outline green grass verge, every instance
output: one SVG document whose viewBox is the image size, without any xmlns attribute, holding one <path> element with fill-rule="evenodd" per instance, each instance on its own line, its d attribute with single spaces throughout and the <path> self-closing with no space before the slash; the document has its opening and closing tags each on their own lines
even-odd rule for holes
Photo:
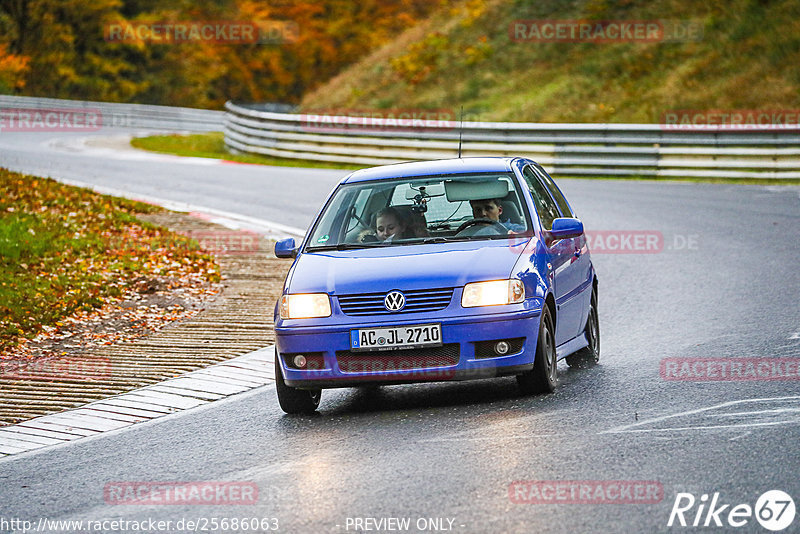
<svg viewBox="0 0 800 534">
<path fill-rule="evenodd" d="M 225 146 L 223 133 L 217 132 L 203 134 L 181 135 L 164 135 L 135 138 L 130 141 L 133 147 L 154 152 L 174 155 L 220 159 L 242 163 L 276 166 L 354 170 L 367 167 L 363 165 L 331 163 L 297 159 L 277 158 L 267 156 L 234 154 L 230 153 Z"/>
<path fill-rule="evenodd" d="M 182 277 L 195 275 L 209 281 L 219 281 L 219 268 L 212 257 L 200 251 L 195 241 L 167 230 L 138 220 L 136 214 L 162 211 L 159 207 L 95 193 L 89 190 L 65 185 L 53 180 L 20 174 L 0 168 L 0 353 L 16 345 L 23 338 L 32 338 L 46 326 L 57 325 L 59 321 L 77 311 L 100 307 L 111 299 L 122 296 L 134 279 L 140 276 Z"/>
<path fill-rule="evenodd" d="M 323 111 L 345 115 L 349 110 L 416 110 L 447 111 L 455 119 L 463 108 L 467 120 L 486 121 L 593 123 L 660 123 L 665 113 L 678 110 L 781 110 L 790 113 L 800 107 L 800 40 L 798 36 L 798 4 L 796 0 L 737 0 L 704 2 L 627 0 L 623 2 L 555 0 L 537 3 L 529 0 L 470 0 L 442 6 L 436 13 L 305 95 L 300 105 L 303 112 Z M 692 38 L 661 42 L 544 42 L 517 38 L 516 27 L 532 28 L 522 21 L 560 21 L 665 21 L 665 30 L 675 25 L 699 30 Z"/>
</svg>

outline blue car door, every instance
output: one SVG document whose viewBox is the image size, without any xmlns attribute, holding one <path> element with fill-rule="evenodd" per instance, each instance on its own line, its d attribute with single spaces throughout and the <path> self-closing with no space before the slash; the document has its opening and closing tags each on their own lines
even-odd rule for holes
<svg viewBox="0 0 800 534">
<path fill-rule="evenodd" d="M 556 344 L 560 345 L 577 336 L 580 331 L 584 305 L 581 292 L 582 283 L 579 263 L 580 253 L 576 251 L 576 239 L 569 238 L 545 243 L 548 247 L 551 280 L 556 301 Z M 527 165 L 522 171 L 537 210 L 542 226 L 546 230 L 551 230 L 553 220 L 567 215 L 563 215 L 549 191 L 531 165 Z"/>
<path fill-rule="evenodd" d="M 572 244 L 573 256 L 571 260 L 572 266 L 570 274 L 573 278 L 569 283 L 572 287 L 577 287 L 577 298 L 580 304 L 581 311 L 579 315 L 576 335 L 580 335 L 583 331 L 587 320 L 591 302 L 593 271 L 593 266 L 590 257 L 586 235 L 584 234 L 570 240 Z M 533 168 L 537 175 L 548 189 L 559 208 L 562 217 L 574 218 L 576 216 L 563 194 L 549 175 L 539 165 L 534 165 Z"/>
</svg>

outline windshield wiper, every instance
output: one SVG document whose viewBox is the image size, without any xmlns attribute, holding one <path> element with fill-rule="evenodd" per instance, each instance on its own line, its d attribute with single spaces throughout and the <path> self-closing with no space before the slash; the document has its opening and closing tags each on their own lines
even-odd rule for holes
<svg viewBox="0 0 800 534">
<path fill-rule="evenodd" d="M 326 250 L 351 250 L 355 248 L 365 248 L 373 245 L 366 243 L 340 243 L 337 245 L 323 245 L 315 247 L 308 247 L 308 252 L 320 252 Z"/>
</svg>

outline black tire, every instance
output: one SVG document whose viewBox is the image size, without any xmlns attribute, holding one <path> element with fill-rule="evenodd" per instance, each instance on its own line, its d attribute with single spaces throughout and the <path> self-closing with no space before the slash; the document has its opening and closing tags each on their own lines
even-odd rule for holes
<svg viewBox="0 0 800 534">
<path fill-rule="evenodd" d="M 319 405 L 321 397 L 321 390 L 304 390 L 288 386 L 285 383 L 282 374 L 279 361 L 279 357 L 276 353 L 275 364 L 275 379 L 278 399 L 281 409 L 288 414 L 311 414 L 315 412 Z"/>
<path fill-rule="evenodd" d="M 594 366 L 599 362 L 600 354 L 600 339 L 599 318 L 597 308 L 597 292 L 594 288 L 592 292 L 590 310 L 584 330 L 586 337 L 589 342 L 588 346 L 566 357 L 566 361 L 569 366 L 575 368 L 586 368 Z"/>
<path fill-rule="evenodd" d="M 557 357 L 555 347 L 554 326 L 549 308 L 545 305 L 542 311 L 533 370 L 517 375 L 517 381 L 522 394 L 539 394 L 553 392 L 557 385 Z"/>
</svg>

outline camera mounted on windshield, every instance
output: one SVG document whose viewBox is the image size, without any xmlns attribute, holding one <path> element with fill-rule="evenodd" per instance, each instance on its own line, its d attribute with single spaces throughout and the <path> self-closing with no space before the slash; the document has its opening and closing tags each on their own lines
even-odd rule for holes
<svg viewBox="0 0 800 534">
<path fill-rule="evenodd" d="M 425 213 L 427 210 L 427 202 L 431 197 L 426 191 L 426 186 L 420 186 L 418 192 L 413 198 L 414 203 L 411 208 L 411 211 L 415 213 Z"/>
</svg>

